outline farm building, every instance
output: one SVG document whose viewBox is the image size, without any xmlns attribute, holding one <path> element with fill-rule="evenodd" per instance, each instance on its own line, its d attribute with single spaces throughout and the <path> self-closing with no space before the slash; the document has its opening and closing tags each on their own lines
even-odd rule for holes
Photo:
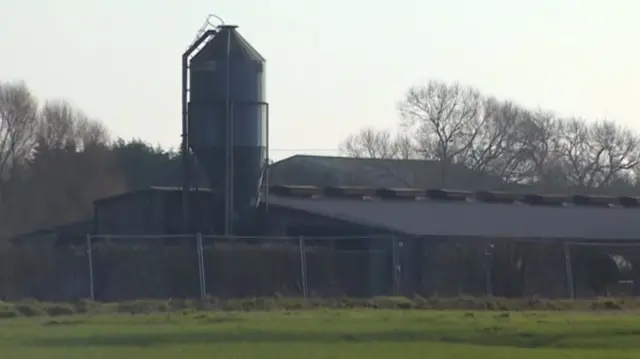
<svg viewBox="0 0 640 359">
<path fill-rule="evenodd" d="M 451 242 L 477 254 L 484 254 L 488 245 L 526 240 L 539 246 L 550 246 L 552 254 L 547 253 L 544 261 L 531 265 L 529 270 L 545 278 L 545 287 L 531 286 L 524 293 L 567 296 L 563 250 L 558 244 L 564 241 L 623 243 L 638 239 L 640 232 L 639 216 L 640 206 L 637 199 L 626 197 L 544 196 L 513 192 L 445 190 L 425 189 L 438 184 L 437 175 L 419 182 L 424 188 L 392 189 L 405 181 L 408 176 L 393 167 L 414 163 L 416 170 L 404 170 L 414 178 L 417 170 L 429 166 L 419 161 L 400 161 L 381 163 L 377 160 L 364 160 L 306 156 L 295 156 L 273 165 L 269 195 L 263 197 L 257 210 L 254 233 L 266 242 L 271 238 L 309 237 L 309 246 L 329 246 L 336 251 L 368 251 L 372 253 L 367 262 L 360 265 L 360 270 L 373 278 L 390 278 L 394 260 L 402 266 L 398 274 L 398 287 L 402 294 L 411 295 L 416 292 L 451 294 L 451 290 L 436 290 L 440 282 L 452 281 L 452 274 L 444 275 L 445 268 L 469 266 L 469 262 L 454 264 L 442 262 L 443 256 L 450 256 Z M 102 236 L 128 235 L 133 242 L 137 235 L 174 235 L 182 233 L 182 188 L 156 187 L 94 201 L 94 220 L 15 238 L 20 243 L 42 243 L 56 241 L 63 245 L 70 243 L 84 244 L 86 233 Z M 216 218 L 210 189 L 191 191 L 189 202 L 193 216 L 194 233 L 215 234 L 212 218 Z M 477 283 L 462 289 L 462 293 L 481 294 L 485 291 L 483 255 L 475 256 L 474 269 L 466 269 L 466 281 Z M 371 279 L 353 295 L 374 295 L 387 293 L 390 288 Z M 287 173 L 294 173 L 302 177 L 302 184 L 292 185 L 277 184 L 277 177 L 292 183 Z M 317 174 L 321 179 L 314 181 L 309 172 Z M 370 172 L 360 170 L 358 166 L 368 166 Z M 549 278 L 553 278 L 557 283 L 551 287 Z M 628 258 L 632 258 L 634 253 L 627 249 Z M 331 185 L 320 186 L 314 185 L 325 182 Z"/>
<path fill-rule="evenodd" d="M 570 296 L 586 294 L 580 284 L 588 281 L 591 292 L 601 294 L 614 276 L 607 275 L 614 255 L 620 255 L 623 246 L 640 238 L 640 204 L 636 198 L 536 194 L 535 188 L 503 184 L 500 178 L 476 173 L 459 164 L 446 165 L 436 161 L 347 158 L 297 155 L 269 165 L 269 106 L 266 100 L 266 60 L 230 24 L 203 31 L 183 55 L 182 120 L 182 181 L 174 188 L 146 188 L 95 201 L 92 220 L 15 238 L 15 244 L 47 244 L 53 247 L 84 246 L 89 233 L 96 242 L 116 239 L 128 246 L 138 245 L 140 237 L 166 246 L 154 246 L 153 269 L 129 252 L 99 258 L 96 289 L 99 299 L 112 300 L 128 297 L 192 295 L 190 280 L 176 274 L 190 270 L 194 253 L 184 253 L 184 261 L 169 268 L 170 256 L 167 247 L 178 247 L 204 235 L 210 248 L 227 238 L 238 239 L 226 247 L 243 245 L 248 236 L 260 239 L 244 250 L 243 258 L 235 249 L 207 262 L 216 267 L 229 260 L 228 266 L 211 269 L 209 293 L 227 296 L 265 295 L 277 292 L 300 293 L 298 281 L 318 283 L 318 293 L 365 296 L 388 294 L 460 295 L 470 294 Z M 625 261 L 636 279 L 640 274 L 640 261 L 633 249 L 624 248 Z M 273 262 L 263 262 L 278 241 L 289 244 L 286 257 L 271 257 Z M 297 271 L 308 252 L 311 265 L 301 265 L 311 272 Z M 286 286 L 272 283 L 275 276 L 288 277 Z M 305 242 L 310 249 L 297 251 L 292 244 Z M 329 281 L 327 275 L 340 266 L 343 270 Z M 597 251 L 584 249 L 588 245 L 600 245 Z M 241 268 L 232 275 L 229 265 Z M 114 290 L 114 283 L 129 283 Z M 72 262 L 66 257 L 55 265 Z M 152 292 L 141 292 L 144 283 Z M 114 274 L 126 266 L 126 273 Z M 326 272 L 313 272 L 324 267 Z"/>
</svg>

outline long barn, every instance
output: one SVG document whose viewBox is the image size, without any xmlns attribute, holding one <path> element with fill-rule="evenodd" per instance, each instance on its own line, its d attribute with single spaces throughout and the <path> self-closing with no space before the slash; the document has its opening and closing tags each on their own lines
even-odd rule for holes
<svg viewBox="0 0 640 359">
<path fill-rule="evenodd" d="M 308 241 L 309 245 L 321 246 L 329 245 L 336 251 L 370 251 L 370 260 L 359 269 L 372 278 L 398 277 L 398 291 L 406 296 L 415 293 L 442 294 L 441 283 L 467 280 L 481 283 L 486 269 L 485 258 L 488 246 L 509 243 L 526 243 L 553 248 L 544 254 L 544 259 L 530 265 L 538 278 L 529 282 L 542 282 L 521 293 L 551 296 L 566 296 L 572 294 L 566 283 L 567 269 L 562 244 L 566 242 L 611 244 L 617 249 L 607 249 L 608 253 L 621 253 L 623 245 L 640 240 L 640 202 L 634 197 L 530 194 L 520 188 L 518 192 L 445 190 L 441 189 L 400 188 L 412 178 L 413 184 L 430 185 L 437 181 L 426 161 L 396 161 L 398 167 L 389 172 L 389 163 L 382 165 L 377 161 L 305 156 L 295 156 L 275 165 L 270 181 L 272 185 L 264 189 L 253 232 L 265 241 L 286 238 L 331 238 L 325 241 Z M 90 221 L 16 238 L 19 243 L 84 243 L 87 232 L 98 238 L 113 236 L 128 236 L 133 240 L 137 235 L 154 236 L 183 234 L 182 204 L 189 203 L 193 233 L 216 234 L 217 209 L 212 206 L 212 193 L 207 189 L 192 191 L 188 200 L 183 202 L 181 188 L 152 187 L 94 201 L 94 218 Z M 378 295 L 388 293 L 389 289 L 373 280 L 358 288 L 354 295 Z M 624 249 L 625 257 L 633 263 L 639 262 L 634 249 L 630 246 Z M 467 258 L 456 264 L 442 261 L 452 253 Z M 487 291 L 484 284 L 471 289 L 463 289 L 464 293 L 481 294 Z M 444 275 L 448 271 L 461 271 L 464 266 L 468 278 Z M 490 180 L 476 181 L 477 187 L 494 187 Z M 300 185 L 276 184 L 291 181 L 295 175 Z M 589 295 L 589 291 L 577 287 L 576 295 Z M 397 273 L 391 273 L 395 261 L 401 267 Z M 459 188 L 468 184 L 462 181 L 454 186 Z M 420 172 L 411 170 L 406 166 L 415 166 Z"/>
</svg>

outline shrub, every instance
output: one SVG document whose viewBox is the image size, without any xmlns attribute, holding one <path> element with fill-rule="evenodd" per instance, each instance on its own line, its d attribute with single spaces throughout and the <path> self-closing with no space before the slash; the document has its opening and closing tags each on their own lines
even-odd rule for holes
<svg viewBox="0 0 640 359">
<path fill-rule="evenodd" d="M 47 315 L 47 314 L 41 303 L 31 300 L 27 300 L 21 302 L 15 303 L 15 307 L 17 311 L 20 315 L 28 317 L 43 316 Z"/>
<path fill-rule="evenodd" d="M 0 318 L 3 319 L 13 318 L 18 316 L 19 314 L 16 309 L 15 305 L 8 303 L 0 302 Z"/>
<path fill-rule="evenodd" d="M 48 316 L 53 316 L 51 317 L 60 316 L 67 316 L 75 314 L 74 310 L 72 306 L 68 304 L 61 304 L 55 303 L 57 304 L 49 304 L 45 305 L 44 309 L 46 312 Z"/>
<path fill-rule="evenodd" d="M 167 312 L 170 310 L 168 301 L 146 300 L 138 300 L 134 301 L 129 301 L 117 303 L 116 309 L 118 313 L 141 314 L 146 314 L 158 312 Z"/>
</svg>

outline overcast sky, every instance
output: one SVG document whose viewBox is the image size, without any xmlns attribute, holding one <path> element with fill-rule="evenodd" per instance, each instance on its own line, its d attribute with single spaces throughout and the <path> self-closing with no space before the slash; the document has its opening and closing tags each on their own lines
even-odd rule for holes
<svg viewBox="0 0 640 359">
<path fill-rule="evenodd" d="M 0 80 L 24 80 L 39 98 L 66 98 L 89 114 L 104 121 L 115 135 L 127 138 L 136 137 L 167 146 L 178 146 L 180 131 L 180 57 L 209 12 L 218 14 L 228 23 L 238 24 L 240 33 L 267 58 L 267 96 L 271 106 L 271 158 L 280 158 L 295 153 L 335 154 L 337 145 L 346 135 L 365 125 L 393 129 L 398 119 L 396 104 L 408 87 L 433 78 L 476 86 L 483 92 L 531 106 L 557 110 L 561 114 L 614 119 L 640 130 L 640 120 L 637 109 L 640 104 L 640 20 L 640 2 L 632 0 L 539 0 L 533 1 L 493 0 L 409 0 L 381 1 L 349 0 L 298 1 L 290 0 L 91 0 L 0 0 Z"/>
</svg>

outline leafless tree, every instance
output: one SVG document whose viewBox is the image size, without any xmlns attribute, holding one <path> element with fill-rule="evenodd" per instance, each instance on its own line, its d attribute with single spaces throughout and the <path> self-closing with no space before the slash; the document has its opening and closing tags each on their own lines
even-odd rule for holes
<svg viewBox="0 0 640 359">
<path fill-rule="evenodd" d="M 544 184 L 550 185 L 562 177 L 559 171 L 558 144 L 557 137 L 559 122 L 553 113 L 547 111 L 539 110 L 537 111 L 528 111 L 528 115 L 521 120 L 517 125 L 517 130 L 520 135 L 520 155 L 514 175 L 514 180 L 520 183 L 532 185 L 537 184 L 537 185 Z"/>
<path fill-rule="evenodd" d="M 465 87 L 457 83 L 450 84 L 437 81 L 430 81 L 424 86 L 414 86 L 409 89 L 405 97 L 398 105 L 401 117 L 401 125 L 404 130 L 413 134 L 412 139 L 416 146 L 416 150 L 423 158 L 440 161 L 441 167 L 441 185 L 445 186 L 448 182 L 448 173 L 452 165 L 464 163 L 469 156 L 487 118 L 486 114 L 483 110 L 484 100 L 477 89 L 470 87 Z"/>
<path fill-rule="evenodd" d="M 37 111 L 37 102 L 29 91 L 24 83 L 0 83 L 0 203 L 2 200 L 3 184 L 9 179 L 11 172 L 14 168 L 28 157 L 33 148 L 35 131 L 36 131 L 38 122 Z"/>
<path fill-rule="evenodd" d="M 349 156 L 359 158 L 388 159 L 409 159 L 414 157 L 414 148 L 409 137 L 402 133 L 395 136 L 389 130 L 377 130 L 370 127 L 361 129 L 358 133 L 348 136 L 344 142 L 340 144 L 339 148 L 340 152 Z"/>
<path fill-rule="evenodd" d="M 39 145 L 43 146 L 49 149 L 66 149 L 81 150 L 88 146 L 99 144 L 106 144 L 109 138 L 107 130 L 102 123 L 91 119 L 85 114 L 68 103 L 63 101 L 50 101 L 46 103 L 41 112 L 41 118 L 40 125 L 38 129 L 38 137 Z"/>
<path fill-rule="evenodd" d="M 467 167 L 475 172 L 492 174 L 504 179 L 509 182 L 514 176 L 523 158 L 523 151 L 529 140 L 530 134 L 525 130 L 525 125 L 529 118 L 529 112 L 510 102 L 500 102 L 494 98 L 488 98 L 483 104 L 481 111 L 482 120 L 477 134 L 469 146 L 469 150 L 466 157 L 462 161 Z"/>
<path fill-rule="evenodd" d="M 431 81 L 425 85 L 411 87 L 404 98 L 398 105 L 401 117 L 402 135 L 394 139 L 390 131 L 379 131 L 369 128 L 349 137 L 341 146 L 342 152 L 355 157 L 382 158 L 420 158 L 439 161 L 441 168 L 442 186 L 451 185 L 450 180 L 461 174 L 456 171 L 461 166 L 479 178 L 498 178 L 505 184 L 535 185 L 537 189 L 547 191 L 563 191 L 571 187 L 590 189 L 602 189 L 615 183 L 618 188 L 621 181 L 626 183 L 633 178 L 638 178 L 640 155 L 640 137 L 628 129 L 609 121 L 601 121 L 590 124 L 582 120 L 573 119 L 565 120 L 548 111 L 526 109 L 513 103 L 482 96 L 478 90 L 455 83 Z"/>
<path fill-rule="evenodd" d="M 415 134 L 415 140 L 423 157 L 431 159 L 436 159 L 449 164 L 458 162 L 467 155 L 480 131 L 484 120 L 481 111 L 483 100 L 480 94 L 475 88 L 465 87 L 457 83 L 449 84 L 437 81 L 430 81 L 427 85 L 411 87 L 405 97 L 398 105 L 402 119 L 402 127 Z"/>
<path fill-rule="evenodd" d="M 562 179 L 558 154 L 558 140 L 557 135 L 560 123 L 552 113 L 540 110 L 536 111 L 523 108 L 510 102 L 494 102 L 485 106 L 493 109 L 489 118 L 484 124 L 482 131 L 473 147 L 475 156 L 470 156 L 473 161 L 467 165 L 476 171 L 498 176 L 506 183 L 515 184 L 538 185 L 543 183 L 550 185 Z"/>
<path fill-rule="evenodd" d="M 70 106 L 65 103 L 59 102 L 47 102 L 41 112 L 41 120 L 38 132 L 39 143 L 49 149 L 63 149 L 69 146 L 75 146 L 75 133 L 76 111 Z"/>
<path fill-rule="evenodd" d="M 85 118 L 77 122 L 76 134 L 77 138 L 85 149 L 91 146 L 103 146 L 110 142 L 110 134 L 107 128 L 102 122 L 87 118 Z"/>
<path fill-rule="evenodd" d="M 405 133 L 401 133 L 394 135 L 391 131 L 385 130 L 379 130 L 369 127 L 363 129 L 355 134 L 348 136 L 344 142 L 340 145 L 339 149 L 341 153 L 351 157 L 384 160 L 370 163 L 369 170 L 375 171 L 377 176 L 388 177 L 400 182 L 403 186 L 412 187 L 416 185 L 416 180 L 419 176 L 414 167 L 408 166 L 398 168 L 396 161 L 392 160 L 401 160 L 416 159 L 415 147 L 410 136 Z M 354 176 L 366 176 L 372 174 L 354 173 Z"/>
<path fill-rule="evenodd" d="M 415 159 L 417 154 L 415 146 L 410 136 L 406 132 L 402 132 L 395 136 L 394 146 L 396 153 L 396 158 L 401 159 Z"/>
<path fill-rule="evenodd" d="M 558 133 L 559 151 L 566 177 L 570 185 L 585 189 L 597 188 L 602 189 L 622 175 L 638 167 L 640 156 L 640 138 L 629 129 L 609 121 L 601 121 L 589 123 L 581 119 L 570 119 L 562 122 Z"/>
<path fill-rule="evenodd" d="M 414 86 L 407 93 L 405 98 L 399 105 L 403 135 L 394 139 L 389 131 L 378 131 L 368 128 L 355 135 L 350 136 L 342 145 L 343 152 L 356 157 L 383 158 L 420 158 L 439 161 L 441 168 L 442 185 L 451 185 L 448 180 L 459 175 L 455 170 L 462 166 L 467 169 L 467 175 L 472 172 L 478 174 L 478 178 L 490 178 L 503 179 L 507 182 L 520 182 L 522 177 L 531 166 L 529 157 L 534 155 L 537 142 L 542 141 L 538 120 L 531 111 L 526 110 L 510 102 L 501 102 L 493 98 L 484 98 L 476 89 L 458 84 L 449 84 L 431 80 L 426 86 Z"/>
</svg>

